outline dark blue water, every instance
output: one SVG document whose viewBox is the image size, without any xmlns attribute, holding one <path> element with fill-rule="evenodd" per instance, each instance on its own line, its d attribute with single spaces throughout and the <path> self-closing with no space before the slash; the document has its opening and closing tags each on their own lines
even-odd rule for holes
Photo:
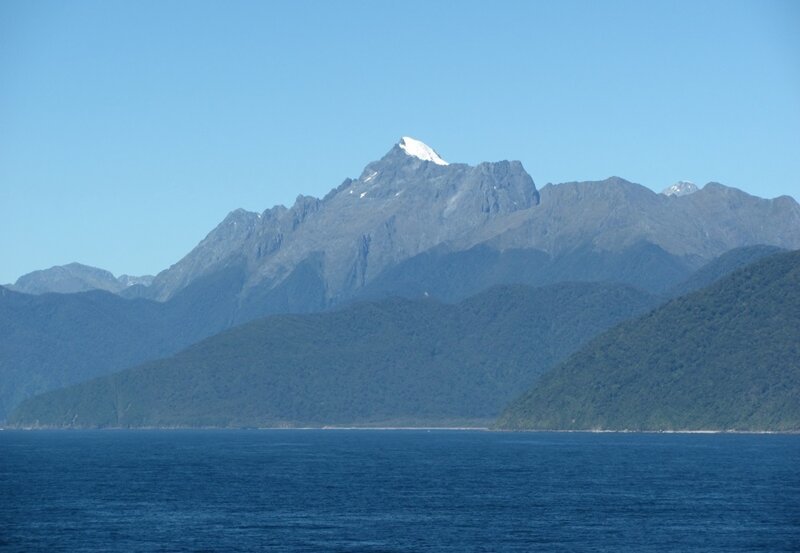
<svg viewBox="0 0 800 553">
<path fill-rule="evenodd" d="M 0 432 L 0 551 L 506 551 L 711 552 L 800 551 L 800 436 L 732 435 L 536 434 L 442 431 L 193 431 Z"/>
</svg>

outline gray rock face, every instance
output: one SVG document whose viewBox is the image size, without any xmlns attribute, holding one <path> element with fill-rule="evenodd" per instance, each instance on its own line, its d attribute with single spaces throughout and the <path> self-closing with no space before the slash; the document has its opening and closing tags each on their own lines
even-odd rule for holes
<svg viewBox="0 0 800 553">
<path fill-rule="evenodd" d="M 540 197 L 533 181 L 519 162 L 483 163 L 474 167 L 463 164 L 442 165 L 412 156 L 397 145 L 379 161 L 369 164 L 357 180 L 348 179 L 321 200 L 300 195 L 292 208 L 277 207 L 259 214 L 237 210 L 232 213 L 182 260 L 157 276 L 151 288 L 155 299 L 167 300 L 191 281 L 244 258 L 249 276 L 244 291 L 266 282 L 278 285 L 298 266 L 311 257 L 321 258 L 321 270 L 329 299 L 350 295 L 391 265 L 436 246 L 473 235 L 491 221 L 535 205 Z"/>
<path fill-rule="evenodd" d="M 682 181 L 660 194 L 615 176 L 603 181 L 550 184 L 539 190 L 518 161 L 504 161 L 473 166 L 446 162 L 425 145 L 406 136 L 381 159 L 367 165 L 358 179 L 348 179 L 321 199 L 299 195 L 292 207 L 276 206 L 261 213 L 234 210 L 185 257 L 153 279 L 122 276 L 117 280 L 109 273 L 77 264 L 23 276 L 12 289 L 36 293 L 47 291 L 70 292 L 98 288 L 133 297 L 168 300 L 188 290 L 185 296 L 218 302 L 214 309 L 237 322 L 270 313 L 315 311 L 381 290 L 386 295 L 410 295 L 415 290 L 439 290 L 438 298 L 463 297 L 451 288 L 473 293 L 492 285 L 519 282 L 537 284 L 567 280 L 612 280 L 658 291 L 678 282 L 707 261 L 733 248 L 763 244 L 789 249 L 800 249 L 800 206 L 788 196 L 767 200 L 712 182 L 701 189 Z M 459 286 L 464 271 L 478 264 L 480 269 L 469 285 Z M 436 256 L 411 264 L 406 263 L 430 252 Z M 661 280 L 646 273 L 662 273 L 669 269 Z"/>
<path fill-rule="evenodd" d="M 789 249 L 800 248 L 800 206 L 788 196 L 768 201 L 713 182 L 692 194 L 689 183 L 681 183 L 673 194 L 660 194 L 615 176 L 600 182 L 576 182 L 545 186 L 540 192 L 518 161 L 504 161 L 473 166 L 445 162 L 434 153 L 424 153 L 430 160 L 411 155 L 414 145 L 405 138 L 378 161 L 368 164 L 358 179 L 347 179 L 322 199 L 300 196 L 290 209 L 279 205 L 260 214 L 235 210 L 188 255 L 156 277 L 144 295 L 165 302 L 192 283 L 216 273 L 235 270 L 244 275 L 237 307 L 254 315 L 280 311 L 251 305 L 253 299 L 293 306 L 296 311 L 316 310 L 356 297 L 381 275 L 423 252 L 464 252 L 480 245 L 499 252 L 510 250 L 537 252 L 530 259 L 546 254 L 555 266 L 566 255 L 568 265 L 580 270 L 580 252 L 593 256 L 593 264 L 614 263 L 603 258 L 625 259 L 624 252 L 654 247 L 688 272 L 732 248 L 763 243 Z M 615 271 L 604 266 L 603 277 L 615 279 Z M 505 282 L 503 277 L 481 279 L 494 284 Z M 568 269 L 557 273 L 569 279 Z M 621 281 L 638 284 L 633 277 Z"/>
<path fill-rule="evenodd" d="M 673 255 L 705 262 L 733 248 L 762 244 L 791 249 L 800 248 L 800 205 L 790 197 L 783 196 L 770 200 L 752 196 L 740 190 L 712 182 L 696 193 L 679 197 L 662 195 L 618 177 L 613 177 L 603 181 L 570 183 L 542 187 L 540 204 L 485 229 L 485 242 L 501 249 L 512 247 L 541 249 L 555 256 L 587 246 L 596 251 L 619 252 L 642 242 L 653 244 Z"/>
<path fill-rule="evenodd" d="M 103 290 L 118 293 L 130 286 L 137 285 L 147 286 L 153 281 L 154 276 L 135 276 L 123 275 L 117 278 L 109 271 L 77 263 L 71 263 L 63 266 L 55 266 L 48 269 L 31 272 L 19 278 L 15 284 L 7 286 L 11 290 L 23 293 L 33 294 L 54 293 L 72 293 L 93 290 Z"/>
</svg>

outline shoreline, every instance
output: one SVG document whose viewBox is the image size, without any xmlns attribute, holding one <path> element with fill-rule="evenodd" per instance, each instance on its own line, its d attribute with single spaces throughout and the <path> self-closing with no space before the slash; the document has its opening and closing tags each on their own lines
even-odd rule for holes
<svg viewBox="0 0 800 553">
<path fill-rule="evenodd" d="M 49 431 L 134 431 L 249 431 L 404 431 L 425 431 L 482 432 L 543 434 L 547 433 L 572 434 L 676 434 L 709 435 L 723 434 L 738 435 L 793 435 L 800 434 L 800 430 L 722 430 L 704 429 L 682 430 L 633 430 L 589 429 L 583 430 L 561 429 L 497 429 L 484 426 L 336 426 L 327 425 L 295 427 L 282 426 L 270 427 L 164 426 L 138 427 L 66 427 L 50 426 L 8 427 L 0 426 L 0 431 L 18 431 L 22 432 Z"/>
</svg>

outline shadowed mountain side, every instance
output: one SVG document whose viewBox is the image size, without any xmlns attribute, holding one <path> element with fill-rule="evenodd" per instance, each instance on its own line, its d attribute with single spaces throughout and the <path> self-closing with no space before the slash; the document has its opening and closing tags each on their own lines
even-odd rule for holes
<svg viewBox="0 0 800 553">
<path fill-rule="evenodd" d="M 741 268 L 753 263 L 765 257 L 786 251 L 774 246 L 757 245 L 736 248 L 725 253 L 706 264 L 693 273 L 684 281 L 670 288 L 667 292 L 668 297 L 677 297 L 703 288 L 712 284 L 718 280 Z"/>
<path fill-rule="evenodd" d="M 112 295 L 98 291 L 79 294 L 48 294 L 35 297 L 0 289 L 0 420 L 25 398 L 171 354 L 192 343 L 228 328 L 232 325 L 274 313 L 271 309 L 301 312 L 305 309 L 323 310 L 324 285 L 320 272 L 321 254 L 299 265 L 292 274 L 277 286 L 255 287 L 244 301 L 236 296 L 245 274 L 244 260 L 222 267 L 185 288 L 170 301 L 163 303 L 141 300 L 124 301 Z M 484 246 L 461 252 L 421 255 L 402 265 L 401 269 L 376 279 L 376 287 L 367 287 L 364 299 L 377 299 L 392 295 L 420 298 L 426 293 L 445 301 L 458 301 L 474 292 L 506 279 L 533 284 L 562 276 L 543 253 L 530 250 L 510 250 L 502 253 Z M 770 249 L 755 247 L 732 251 L 705 266 L 693 277 L 671 291 L 676 294 L 723 275 Z"/>
<path fill-rule="evenodd" d="M 564 284 L 535 289 L 520 286 L 496 288 L 456 305 L 398 299 L 355 305 L 332 313 L 270 317 L 249 323 L 208 339 L 172 357 L 24 401 L 11 417 L 12 424 L 23 426 L 128 427 L 157 426 L 268 426 L 344 424 L 463 424 L 495 417 L 503 405 L 547 368 L 570 353 L 595 334 L 652 306 L 656 298 L 622 285 Z"/>
<path fill-rule="evenodd" d="M 357 295 L 357 299 L 378 299 L 393 295 L 412 298 L 427 295 L 447 302 L 458 301 L 495 285 L 520 284 L 539 286 L 561 282 L 619 282 L 657 293 L 686 279 L 696 267 L 697 260 L 687 260 L 669 254 L 655 245 L 642 243 L 620 252 L 593 251 L 588 248 L 580 248 L 555 258 L 542 251 L 527 249 L 496 250 L 485 245 L 479 245 L 464 251 L 449 252 L 442 249 L 429 251 L 404 261 L 380 274 Z"/>
<path fill-rule="evenodd" d="M 0 420 L 4 419 L 9 411 L 25 398 L 50 390 L 83 381 L 168 355 L 234 324 L 237 293 L 241 286 L 243 272 L 240 266 L 232 265 L 192 283 L 168 302 L 164 303 L 141 299 L 127 299 L 99 290 L 74 294 L 51 293 L 39 295 L 20 294 L 0 287 Z M 205 293 L 210 287 L 216 292 L 212 295 Z"/>
<path fill-rule="evenodd" d="M 678 298 L 638 319 L 621 324 L 597 338 L 540 379 L 530 391 L 510 405 L 499 419 L 498 427 L 514 429 L 747 430 L 800 431 L 800 255 L 800 250 L 766 257 L 697 292 Z"/>
<path fill-rule="evenodd" d="M 326 310 L 326 290 L 322 270 L 322 254 L 312 254 L 309 258 L 297 265 L 289 276 L 276 285 L 268 280 L 248 290 L 247 297 L 240 301 L 237 313 L 237 323 L 250 321 L 264 316 L 285 313 L 303 313 L 320 312 Z"/>
<path fill-rule="evenodd" d="M 140 363 L 175 351 L 174 323 L 167 314 L 164 304 L 142 300 L 126 300 L 107 292 L 97 291 L 74 294 L 26 295 L 0 288 L 0 404 L 0 419 L 4 418 L 8 411 L 26 397 Z M 176 340 L 184 346 L 192 342 L 188 335 L 184 341 Z"/>
</svg>

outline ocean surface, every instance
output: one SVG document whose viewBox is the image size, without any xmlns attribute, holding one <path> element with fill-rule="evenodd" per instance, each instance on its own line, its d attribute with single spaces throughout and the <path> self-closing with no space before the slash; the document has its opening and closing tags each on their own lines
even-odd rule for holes
<svg viewBox="0 0 800 553">
<path fill-rule="evenodd" d="M 117 431 L 7 431 L 0 432 L 0 551 L 191 551 L 532 552 L 760 552 L 800 552 L 800 435 L 505 433 L 475 431 L 369 430 Z"/>
</svg>

